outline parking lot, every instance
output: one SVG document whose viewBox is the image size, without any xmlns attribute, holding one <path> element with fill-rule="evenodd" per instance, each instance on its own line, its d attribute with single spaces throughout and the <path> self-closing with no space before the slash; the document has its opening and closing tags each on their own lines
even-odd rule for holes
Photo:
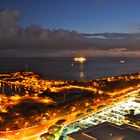
<svg viewBox="0 0 140 140">
<path fill-rule="evenodd" d="M 66 135 L 70 133 L 72 133 L 89 127 L 94 125 L 98 125 L 99 123 L 106 122 L 106 121 L 119 125 L 125 124 L 124 123 L 129 125 L 133 125 L 131 122 L 127 121 L 126 121 L 124 116 L 125 114 L 129 114 L 130 109 L 134 109 L 135 110 L 135 114 L 139 114 L 140 112 L 140 102 L 136 102 L 136 98 L 140 98 L 138 95 L 140 94 L 136 94 L 135 96 L 127 98 L 125 101 L 120 102 L 116 104 L 103 109 L 100 111 L 94 113 L 79 120 L 67 126 L 63 129 L 63 131 L 62 135 L 64 136 L 63 139 L 67 139 Z M 139 127 L 140 126 L 136 126 L 135 124 L 135 127 Z"/>
</svg>

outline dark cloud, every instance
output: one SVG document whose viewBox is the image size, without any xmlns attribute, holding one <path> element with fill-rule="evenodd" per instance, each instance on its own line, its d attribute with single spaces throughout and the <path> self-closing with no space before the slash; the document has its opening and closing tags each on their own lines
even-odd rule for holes
<svg viewBox="0 0 140 140">
<path fill-rule="evenodd" d="M 95 38 L 110 39 L 140 39 L 140 33 L 95 33 L 93 34 L 82 34 L 86 37 Z"/>
<path fill-rule="evenodd" d="M 20 12 L 17 10 L 3 10 L 5 11 L 0 11 L 0 56 L 6 57 L 9 56 L 66 56 L 83 55 L 90 56 L 98 54 L 104 55 L 105 54 L 113 54 L 113 51 L 116 51 L 115 54 L 120 53 L 120 52 L 124 54 L 125 53 L 129 54 L 128 50 L 129 51 L 137 51 L 137 53 L 140 49 L 140 33 L 132 33 L 134 34 L 126 33 L 104 33 L 88 34 L 84 34 L 78 33 L 75 31 L 71 31 L 62 29 L 56 30 L 51 30 L 42 28 L 40 25 L 33 24 L 29 25 L 25 28 L 23 28 L 18 25 L 18 21 L 20 20 Z M 106 51 L 110 51 L 112 53 L 107 53 Z"/>
<path fill-rule="evenodd" d="M 2 40 L 6 41 L 4 40 L 8 41 L 6 40 L 14 40 L 18 38 L 19 36 L 19 32 L 20 34 L 21 30 L 18 26 L 17 23 L 20 17 L 20 15 L 19 11 L 15 10 L 4 10 L 6 11 L 1 11 L 0 14 L 0 41 Z"/>
<path fill-rule="evenodd" d="M 44 49 L 44 48 L 49 49 L 65 49 L 63 48 L 72 49 L 79 49 L 85 45 L 87 46 L 88 44 L 87 39 L 84 38 L 83 35 L 80 34 L 74 31 L 70 31 L 62 29 L 57 30 L 53 30 L 43 29 L 40 25 L 32 24 L 27 27 L 24 29 L 22 28 L 17 24 L 20 17 L 20 12 L 16 10 L 5 10 L 0 12 L 0 49 Z M 80 47 L 75 47 L 78 46 Z"/>
<path fill-rule="evenodd" d="M 90 40 L 92 45 L 97 46 L 95 47 L 99 49 L 106 50 L 116 48 L 126 48 L 128 50 L 140 50 L 140 45 L 139 47 L 140 41 L 140 33 L 96 33 L 94 34 L 83 34 L 86 38 L 90 38 L 88 39 Z"/>
</svg>

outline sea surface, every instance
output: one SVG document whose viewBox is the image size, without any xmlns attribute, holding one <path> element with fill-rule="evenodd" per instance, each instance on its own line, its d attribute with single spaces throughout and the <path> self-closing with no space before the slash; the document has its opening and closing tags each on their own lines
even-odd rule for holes
<svg viewBox="0 0 140 140">
<path fill-rule="evenodd" d="M 115 75 L 128 74 L 139 72 L 140 72 L 140 58 L 116 58 L 112 57 L 102 58 L 85 58 L 88 60 L 84 63 L 74 62 L 73 58 L 58 58 L 54 57 L 56 58 L 0 58 L 0 73 L 10 72 L 21 71 L 31 71 L 39 73 L 44 76 L 45 79 L 62 80 L 86 80 L 99 78 L 113 76 Z"/>
</svg>

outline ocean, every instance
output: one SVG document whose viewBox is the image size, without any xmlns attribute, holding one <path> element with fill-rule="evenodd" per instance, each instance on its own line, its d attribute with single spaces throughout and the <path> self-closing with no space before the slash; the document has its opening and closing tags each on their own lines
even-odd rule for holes
<svg viewBox="0 0 140 140">
<path fill-rule="evenodd" d="M 118 58 L 113 57 L 99 58 L 87 58 L 86 57 L 87 61 L 83 63 L 76 62 L 71 58 L 64 58 L 58 57 L 60 58 L 53 57 L 55 58 L 0 58 L 0 73 L 10 72 L 21 71 L 31 71 L 36 72 L 42 75 L 45 79 L 52 80 L 91 80 L 93 79 L 107 77 L 117 75 L 125 74 L 129 74 L 133 73 L 140 72 L 140 65 L 139 58 L 122 58 L 116 57 Z"/>
</svg>

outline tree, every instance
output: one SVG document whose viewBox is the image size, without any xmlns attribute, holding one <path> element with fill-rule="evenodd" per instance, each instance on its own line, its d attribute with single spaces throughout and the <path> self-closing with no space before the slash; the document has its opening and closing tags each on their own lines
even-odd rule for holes
<svg viewBox="0 0 140 140">
<path fill-rule="evenodd" d="M 135 111 L 134 109 L 131 109 L 129 110 L 131 115 L 134 115 Z"/>
<path fill-rule="evenodd" d="M 75 116 L 78 117 L 83 117 L 84 115 L 84 113 L 79 113 Z"/>
<path fill-rule="evenodd" d="M 61 127 L 57 125 L 53 125 L 48 128 L 48 132 L 51 134 L 53 134 L 61 130 Z"/>
<path fill-rule="evenodd" d="M 55 136 L 53 134 L 45 133 L 41 135 L 40 138 L 42 140 L 54 140 L 55 138 Z"/>
<path fill-rule="evenodd" d="M 85 111 L 88 113 L 90 113 L 94 111 L 94 109 L 89 108 Z"/>
<path fill-rule="evenodd" d="M 99 110 L 104 108 L 106 106 L 104 105 L 100 105 L 96 108 Z"/>
<path fill-rule="evenodd" d="M 57 125 L 61 125 L 65 123 L 67 121 L 64 119 L 60 119 L 62 120 L 58 120 L 55 124 Z"/>
</svg>

